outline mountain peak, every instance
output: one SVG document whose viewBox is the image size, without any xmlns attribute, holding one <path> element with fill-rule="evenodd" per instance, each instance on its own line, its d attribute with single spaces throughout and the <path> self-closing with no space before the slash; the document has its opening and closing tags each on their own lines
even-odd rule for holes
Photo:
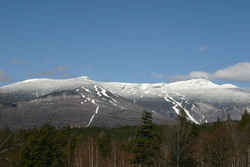
<svg viewBox="0 0 250 167">
<path fill-rule="evenodd" d="M 208 88 L 215 88 L 219 86 L 219 85 L 216 84 L 208 80 L 204 79 L 192 79 L 190 80 L 182 81 L 174 82 L 169 84 L 169 87 L 173 88 L 186 89 L 191 89 Z"/>
<path fill-rule="evenodd" d="M 237 86 L 230 84 L 219 85 L 212 82 L 212 81 L 205 79 L 190 79 L 192 80 L 181 81 L 175 82 L 168 84 L 169 87 L 175 89 L 198 89 L 215 88 L 237 88 Z"/>
<path fill-rule="evenodd" d="M 76 78 L 81 79 L 90 80 L 90 77 L 88 76 L 81 76 Z"/>
</svg>

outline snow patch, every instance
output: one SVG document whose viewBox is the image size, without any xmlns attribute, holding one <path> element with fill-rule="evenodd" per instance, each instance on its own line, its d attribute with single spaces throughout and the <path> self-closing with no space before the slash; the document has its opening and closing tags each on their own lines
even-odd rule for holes
<svg viewBox="0 0 250 167">
<path fill-rule="evenodd" d="M 100 90 L 101 88 L 101 93 L 105 96 L 110 99 L 114 102 L 117 103 L 117 101 L 113 98 L 108 95 L 106 90 L 105 89 L 101 87 Z"/>
<path fill-rule="evenodd" d="M 93 115 L 91 117 L 86 127 L 89 127 L 93 121 L 95 117 L 99 112 L 100 107 L 98 107 L 100 106 L 96 104 L 96 106 L 97 106 L 95 111 Z"/>
<path fill-rule="evenodd" d="M 90 90 L 84 87 L 82 87 L 86 92 L 90 93 Z"/>
<path fill-rule="evenodd" d="M 94 85 L 95 90 L 97 94 L 97 95 L 101 97 L 102 95 L 99 91 L 97 85 Z"/>
<path fill-rule="evenodd" d="M 85 95 L 84 94 L 80 94 L 82 98 L 85 98 Z"/>
<path fill-rule="evenodd" d="M 173 104 L 175 105 L 172 107 L 177 114 L 179 115 L 180 113 L 179 109 L 178 108 L 178 107 L 182 108 L 190 120 L 196 124 L 201 124 L 193 118 L 189 111 L 182 106 L 182 104 L 177 101 L 173 98 L 171 96 L 167 95 L 168 96 L 164 98 L 165 100 L 172 103 Z M 168 100 L 169 99 L 171 100 Z"/>
</svg>

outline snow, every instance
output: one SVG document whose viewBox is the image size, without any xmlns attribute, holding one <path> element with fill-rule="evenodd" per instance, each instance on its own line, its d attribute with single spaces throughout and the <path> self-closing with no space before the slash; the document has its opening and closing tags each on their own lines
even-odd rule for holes
<svg viewBox="0 0 250 167">
<path fill-rule="evenodd" d="M 99 87 L 96 85 L 94 85 L 95 90 L 98 96 L 101 97 L 103 96 L 108 97 L 106 98 L 113 100 L 111 101 L 110 101 L 113 105 L 117 105 L 114 103 L 118 103 L 117 102 L 114 98 L 110 97 L 107 93 L 107 90 L 103 89 L 105 88 Z"/>
<path fill-rule="evenodd" d="M 180 115 L 179 110 L 177 107 L 179 106 L 176 104 L 173 106 L 173 108 L 177 115 Z"/>
<path fill-rule="evenodd" d="M 113 98 L 108 95 L 106 90 L 104 88 L 100 87 L 101 91 L 102 94 L 113 101 L 113 102 L 117 103 L 117 101 Z"/>
<path fill-rule="evenodd" d="M 31 94 L 35 94 L 34 93 L 39 96 L 42 96 L 51 93 L 55 91 L 66 90 L 74 90 L 84 85 L 91 85 L 94 81 L 89 80 L 88 77 L 87 77 L 83 76 L 85 77 L 81 77 L 69 79 L 62 80 L 64 79 L 45 79 L 47 78 L 39 79 L 31 79 L 15 83 L 11 84 L 6 86 L 0 87 L 0 93 L 8 93 L 23 92 Z"/>
<path fill-rule="evenodd" d="M 85 98 L 85 95 L 84 94 L 80 94 L 82 98 Z"/>
<path fill-rule="evenodd" d="M 107 90 L 111 92 L 115 95 L 131 98 L 157 97 L 164 98 L 169 93 L 180 93 L 186 96 L 191 97 L 197 97 L 201 98 L 208 99 L 220 102 L 225 101 L 242 102 L 246 102 L 250 101 L 250 97 L 248 92 L 237 90 L 235 85 L 229 84 L 218 85 L 208 80 L 202 79 L 196 79 L 184 81 L 180 81 L 171 83 L 131 83 L 109 82 L 99 82 L 90 80 L 88 77 L 85 76 L 81 77 L 63 80 L 43 79 L 32 79 L 12 84 L 6 86 L 0 87 L 0 93 L 13 93 L 20 92 L 33 95 L 39 97 L 51 93 L 55 91 L 66 90 L 76 90 L 80 88 L 84 89 L 85 91 L 89 93 L 94 89 L 99 97 L 104 96 L 108 98 L 112 98 L 107 94 Z M 115 98 L 111 100 L 115 102 Z"/>
<path fill-rule="evenodd" d="M 237 88 L 236 86 L 229 84 L 219 85 L 212 82 L 208 80 L 202 79 L 193 79 L 191 80 L 174 82 L 172 83 L 141 83 L 143 84 L 137 83 L 129 83 L 109 82 L 105 82 L 99 83 L 106 89 L 107 89 L 113 93 L 124 96 L 131 97 L 129 96 L 148 97 L 165 97 L 168 92 L 176 92 L 174 93 L 182 92 L 180 93 L 186 92 L 190 92 L 204 90 L 208 90 L 216 88 L 217 89 L 222 89 L 226 91 L 227 89 L 232 88 Z"/>
<path fill-rule="evenodd" d="M 95 117 L 99 112 L 100 106 L 96 104 L 95 100 L 93 98 L 91 102 L 97 106 L 95 111 L 92 115 L 86 127 L 90 127 L 90 126 L 93 121 Z"/>
<path fill-rule="evenodd" d="M 239 88 L 237 86 L 230 84 L 224 84 L 219 87 L 223 88 Z"/>
<path fill-rule="evenodd" d="M 94 85 L 95 90 L 97 94 L 97 95 L 101 97 L 102 95 L 99 91 L 97 85 Z"/>
<path fill-rule="evenodd" d="M 110 92 L 116 96 L 121 96 L 130 98 L 135 103 L 138 98 L 163 98 L 169 103 L 173 104 L 173 110 L 179 115 L 179 109 L 182 108 L 190 120 L 198 124 L 201 120 L 197 120 L 193 118 L 190 112 L 182 106 L 183 102 L 189 103 L 189 100 L 196 99 L 198 98 L 200 101 L 221 103 L 225 102 L 242 103 L 249 103 L 250 99 L 250 93 L 241 89 L 234 85 L 230 84 L 224 84 L 220 85 L 204 79 L 195 79 L 170 83 L 131 83 L 109 82 L 103 82 L 93 81 L 85 76 L 76 78 L 57 80 L 44 78 L 42 79 L 31 79 L 0 87 L 0 94 L 9 93 L 20 93 L 23 95 L 31 95 L 38 97 L 57 91 L 66 90 L 74 90 L 80 94 L 82 99 L 80 102 L 81 104 L 91 102 L 97 107 L 90 119 L 87 126 L 90 126 L 96 115 L 99 111 L 99 106 L 94 99 L 92 99 L 86 95 L 86 92 L 93 94 L 96 93 L 100 97 L 107 98 L 110 103 L 114 105 L 120 104 L 108 93 Z M 191 111 L 197 113 L 202 114 L 193 105 Z M 79 92 L 85 89 L 85 95 Z M 176 101 L 177 96 L 180 102 Z"/>
<path fill-rule="evenodd" d="M 177 90 L 180 89 L 201 89 L 216 88 L 221 86 L 216 84 L 215 84 L 212 82 L 208 80 L 202 79 L 191 79 L 193 80 L 181 81 L 180 81 L 168 84 L 168 88 Z"/>
<path fill-rule="evenodd" d="M 103 95 L 107 96 L 105 89 L 112 90 L 111 92 L 128 92 L 131 94 L 136 94 L 140 93 L 152 95 L 152 94 L 156 94 L 164 92 L 167 90 L 176 90 L 174 91 L 183 90 L 196 90 L 203 89 L 220 88 L 224 89 L 233 88 L 239 88 L 236 86 L 231 84 L 227 84 L 219 85 L 212 82 L 208 80 L 202 79 L 195 79 L 184 81 L 180 81 L 167 84 L 168 83 L 131 83 L 109 82 L 99 82 L 90 80 L 88 77 L 84 76 L 76 78 L 62 80 L 44 79 L 32 79 L 19 82 L 12 84 L 6 86 L 0 87 L 1 90 L 26 89 L 38 89 L 36 90 L 43 89 L 64 89 L 76 87 L 81 87 L 88 92 L 91 91 L 83 86 L 86 85 L 94 85 L 95 91 L 100 93 L 97 94 L 101 95 L 101 94 L 98 88 L 100 88 Z M 77 88 L 76 91 L 80 91 Z"/>
<path fill-rule="evenodd" d="M 81 88 L 83 89 L 87 92 L 90 93 L 90 90 L 84 87 Z"/>
<path fill-rule="evenodd" d="M 177 114 L 178 115 L 180 114 L 179 109 L 176 107 L 178 107 L 182 108 L 190 120 L 196 124 L 200 124 L 199 122 L 195 120 L 187 109 L 183 107 L 181 103 L 177 101 L 173 98 L 171 96 L 167 95 L 168 96 L 164 98 L 165 100 L 172 103 L 173 104 L 174 104 L 173 108 L 174 110 Z M 168 100 L 169 99 L 171 100 Z"/>
<path fill-rule="evenodd" d="M 108 96 L 105 89 L 101 88 L 102 91 L 101 92 L 103 95 L 110 98 L 109 94 Z"/>
<path fill-rule="evenodd" d="M 52 80 L 50 79 L 44 78 L 42 79 L 30 79 L 19 82 L 20 83 L 29 83 L 34 82 L 47 81 Z"/>
<path fill-rule="evenodd" d="M 173 102 L 174 101 L 167 99 L 170 97 L 164 97 L 164 98 L 166 101 L 171 103 L 175 105 L 172 107 L 173 109 L 176 113 L 178 116 L 180 114 L 179 111 L 178 107 L 177 109 L 178 105 Z"/>
</svg>

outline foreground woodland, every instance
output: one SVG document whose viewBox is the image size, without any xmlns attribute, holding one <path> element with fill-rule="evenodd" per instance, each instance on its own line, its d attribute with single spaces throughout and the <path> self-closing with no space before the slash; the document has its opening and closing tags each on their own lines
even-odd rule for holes
<svg viewBox="0 0 250 167">
<path fill-rule="evenodd" d="M 11 130 L 7 128 L 0 130 L 0 167 L 138 167 L 230 167 L 250 167 L 250 116 L 246 110 L 239 121 L 234 121 L 228 116 L 227 121 L 220 121 L 218 118 L 217 122 L 207 124 L 197 125 L 188 121 L 184 112 L 181 113 L 176 124 L 172 125 L 154 125 L 152 122 L 152 113 L 148 112 L 143 112 L 141 125 L 137 127 L 124 127 L 113 129 L 91 128 L 73 128 L 67 127 L 60 129 L 47 125 L 40 128 L 36 128 L 25 130 Z"/>
</svg>

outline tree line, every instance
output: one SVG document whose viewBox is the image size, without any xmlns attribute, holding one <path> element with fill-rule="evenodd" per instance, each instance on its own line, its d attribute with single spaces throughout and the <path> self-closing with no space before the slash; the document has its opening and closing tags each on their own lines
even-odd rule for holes
<svg viewBox="0 0 250 167">
<path fill-rule="evenodd" d="M 152 113 L 146 111 L 143 113 L 140 126 L 134 127 L 123 127 L 114 129 L 92 128 L 73 128 L 67 127 L 60 129 L 47 125 L 40 128 L 12 131 L 7 128 L 0 130 L 0 166 L 3 167 L 230 167 L 250 167 L 250 117 L 249 112 L 245 111 L 240 121 L 232 121 L 229 115 L 227 121 L 220 121 L 219 118 L 216 122 L 199 125 L 194 124 L 188 120 L 184 111 L 181 111 L 176 124 L 172 125 L 156 125 L 152 123 Z"/>
</svg>

